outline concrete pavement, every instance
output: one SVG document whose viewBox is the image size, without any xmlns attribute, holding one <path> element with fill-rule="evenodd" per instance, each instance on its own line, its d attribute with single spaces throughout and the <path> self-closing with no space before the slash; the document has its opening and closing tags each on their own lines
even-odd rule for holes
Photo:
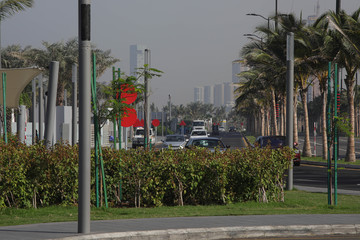
<svg viewBox="0 0 360 240">
<path fill-rule="evenodd" d="M 50 223 L 0 227 L 0 239 L 4 240 L 21 239 L 25 240 L 46 239 L 80 240 L 91 239 L 122 239 L 126 240 L 173 239 L 186 239 L 190 240 L 195 239 L 234 239 L 256 237 L 314 236 L 319 235 L 349 234 L 360 235 L 360 214 L 319 214 L 311 215 L 306 214 L 302 215 L 267 215 L 233 216 L 195 217 L 161 218 L 151 219 L 130 219 L 99 221 L 91 221 L 91 234 L 77 234 L 77 222 Z"/>
</svg>

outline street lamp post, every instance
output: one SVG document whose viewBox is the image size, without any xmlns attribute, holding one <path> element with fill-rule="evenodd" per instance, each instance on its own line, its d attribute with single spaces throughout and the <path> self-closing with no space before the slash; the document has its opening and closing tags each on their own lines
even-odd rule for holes
<svg viewBox="0 0 360 240">
<path fill-rule="evenodd" d="M 261 42 L 263 42 L 263 38 L 260 37 L 254 34 L 245 34 L 242 36 L 246 36 L 250 38 L 250 39 L 254 39 L 251 37 L 255 37 L 259 39 L 260 39 Z"/>
<path fill-rule="evenodd" d="M 270 28 L 270 18 L 267 18 L 259 14 L 251 13 L 245 14 L 248 16 L 257 16 L 263 18 L 265 20 L 267 20 L 268 28 L 269 30 Z"/>
</svg>

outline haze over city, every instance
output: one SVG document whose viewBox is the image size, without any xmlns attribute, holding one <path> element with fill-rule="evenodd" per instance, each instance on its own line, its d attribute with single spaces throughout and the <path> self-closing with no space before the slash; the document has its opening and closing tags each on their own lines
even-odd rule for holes
<svg viewBox="0 0 360 240">
<path fill-rule="evenodd" d="M 217 84 L 232 81 L 232 61 L 239 58 L 239 52 L 244 45 L 250 41 L 244 34 L 254 33 L 256 26 L 268 24 L 266 20 L 260 17 L 245 15 L 251 13 L 259 14 L 267 18 L 275 15 L 275 0 L 222 0 L 184 0 L 180 1 L 158 0 L 91 0 L 91 42 L 103 50 L 111 50 L 113 56 L 122 60 L 114 66 L 129 75 L 129 47 L 133 44 L 139 44 L 147 46 L 151 51 L 151 66 L 165 72 L 161 78 L 155 78 L 151 80 L 151 92 L 150 101 L 160 108 L 167 103 L 169 93 L 174 104 L 186 104 L 194 101 L 194 87 Z M 2 22 L 1 35 L 2 47 L 14 44 L 41 48 L 43 40 L 52 43 L 60 41 L 65 41 L 78 36 L 78 1 L 70 0 L 35 0 L 34 7 L 11 17 Z M 310 15 L 316 14 L 317 2 L 320 6 L 319 13 L 321 14 L 329 10 L 335 10 L 336 0 L 278 0 L 278 13 L 293 13 L 299 18 L 301 14 L 304 20 Z M 360 7 L 360 0 L 342 0 L 341 7 L 349 14 Z M 112 80 L 111 68 L 98 80 L 107 81 Z"/>
</svg>

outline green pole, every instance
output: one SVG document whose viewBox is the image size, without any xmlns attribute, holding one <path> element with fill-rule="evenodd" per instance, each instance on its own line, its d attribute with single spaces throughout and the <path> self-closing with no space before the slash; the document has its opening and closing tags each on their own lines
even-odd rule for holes
<svg viewBox="0 0 360 240">
<path fill-rule="evenodd" d="M 335 115 L 334 122 L 334 204 L 337 205 L 337 161 L 338 155 L 337 157 L 338 150 L 338 143 L 337 117 L 337 111 L 338 101 L 337 97 L 338 81 L 337 76 L 338 78 L 337 69 L 337 63 L 335 63 L 335 69 L 334 86 L 334 117 Z"/>
<path fill-rule="evenodd" d="M 121 116 L 119 116 L 118 123 L 118 130 L 119 146 L 119 151 L 121 148 L 122 141 L 121 138 Z M 122 78 L 121 77 L 121 72 L 119 67 L 118 69 L 118 79 Z M 119 101 L 121 101 L 121 87 L 120 85 L 119 94 Z"/>
<path fill-rule="evenodd" d="M 92 88 L 93 105 L 94 111 L 94 126 L 95 148 L 95 164 L 96 186 L 96 204 L 98 208 L 99 206 L 99 154 L 100 156 L 100 165 L 102 173 L 102 177 L 104 189 L 104 196 L 106 208 L 108 207 L 107 196 L 107 192 L 103 162 L 101 145 L 99 139 L 100 141 L 100 134 L 98 121 L 97 114 L 97 107 L 96 102 L 97 104 L 96 83 L 96 57 L 94 53 L 93 55 L 93 67 Z"/>
<path fill-rule="evenodd" d="M 94 117 L 94 128 L 95 148 L 95 178 L 96 198 L 96 207 L 100 207 L 99 198 L 99 167 L 98 144 L 98 132 L 97 109 L 96 102 L 97 104 L 96 97 L 96 57 L 94 53 L 93 56 L 93 75 L 91 80 L 92 98 Z"/>
<path fill-rule="evenodd" d="M 6 73 L 2 73 L 2 78 L 3 94 L 3 108 L 4 124 L 4 139 L 6 145 L 8 143 L 7 134 L 7 129 L 6 112 Z"/>
<path fill-rule="evenodd" d="M 114 143 L 114 147 L 115 151 L 117 149 L 116 144 L 116 123 L 117 125 L 116 117 L 114 117 L 113 122 L 113 131 Z M 116 79 L 115 71 L 115 67 L 112 67 L 113 77 L 113 81 L 117 80 Z M 116 97 L 115 95 L 114 98 Z"/>
<path fill-rule="evenodd" d="M 330 102 L 331 98 L 331 62 L 329 62 L 328 67 L 328 83 L 327 87 L 328 91 L 327 98 L 327 137 L 328 151 L 327 168 L 328 170 L 327 175 L 328 195 L 328 205 L 331 205 L 331 154 L 330 150 L 331 144 L 330 145 L 331 135 L 331 123 L 330 119 L 331 113 L 331 106 Z"/>
</svg>

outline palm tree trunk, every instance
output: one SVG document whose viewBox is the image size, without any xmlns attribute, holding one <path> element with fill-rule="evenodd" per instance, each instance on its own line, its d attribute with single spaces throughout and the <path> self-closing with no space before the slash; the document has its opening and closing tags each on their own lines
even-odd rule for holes
<svg viewBox="0 0 360 240">
<path fill-rule="evenodd" d="M 351 134 L 348 137 L 347 151 L 345 161 L 348 162 L 354 162 L 356 161 L 355 150 L 355 141 L 354 137 L 355 129 L 355 120 L 354 101 L 354 93 L 353 86 L 346 87 L 348 87 L 347 91 L 347 95 L 349 106 L 350 129 Z"/>
<path fill-rule="evenodd" d="M 305 139 L 303 149 L 303 156 L 307 157 L 311 157 L 312 156 L 311 151 L 310 141 L 309 126 L 309 121 L 307 104 L 307 100 L 306 91 L 301 91 L 301 96 L 304 109 L 304 114 L 305 132 Z"/>
<path fill-rule="evenodd" d="M 276 116 L 276 104 L 275 91 L 272 89 L 271 93 L 272 97 L 272 109 L 273 107 L 272 111 L 273 121 L 272 120 L 273 126 L 272 125 L 273 130 L 272 128 L 273 131 L 272 131 L 274 135 L 278 135 L 277 119 Z"/>
<path fill-rule="evenodd" d="M 286 126 L 285 128 L 286 124 L 285 126 L 286 123 L 285 123 L 287 111 L 286 113 L 286 100 L 283 96 L 282 112 L 281 110 L 282 122 L 281 120 L 282 126 L 282 131 L 281 135 L 284 135 L 282 136 L 286 135 Z"/>
<path fill-rule="evenodd" d="M 295 91 L 294 94 L 294 99 L 293 104 L 294 102 L 294 108 L 293 115 L 294 119 L 293 134 L 293 138 L 294 142 L 299 142 L 298 139 L 298 128 L 297 111 L 297 106 L 298 100 L 297 102 L 298 96 L 298 91 Z"/>
<path fill-rule="evenodd" d="M 327 99 L 326 95 L 324 91 L 321 91 L 322 105 L 322 117 L 321 115 L 322 121 L 322 137 L 323 149 L 323 153 L 322 155 L 324 160 L 328 159 L 328 150 L 327 141 L 328 143 L 327 136 L 326 117 L 327 112 L 326 111 L 326 105 Z"/>
<path fill-rule="evenodd" d="M 261 133 L 261 136 L 264 136 L 265 134 L 265 111 L 264 107 L 261 107 L 261 125 L 260 129 Z"/>
</svg>

